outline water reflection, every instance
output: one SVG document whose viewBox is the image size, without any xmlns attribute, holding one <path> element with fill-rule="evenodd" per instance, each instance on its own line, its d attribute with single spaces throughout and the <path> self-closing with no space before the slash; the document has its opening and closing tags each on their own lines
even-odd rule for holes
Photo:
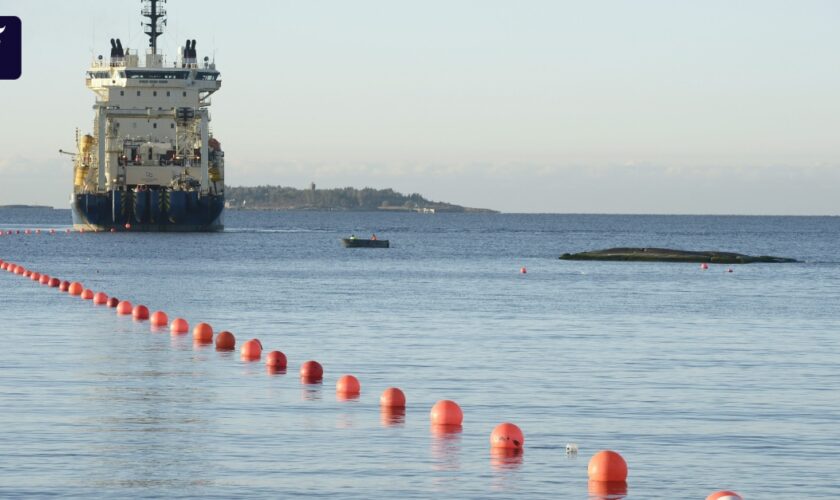
<svg viewBox="0 0 840 500">
<path fill-rule="evenodd" d="M 494 447 L 491 450 L 491 465 L 494 469 L 499 471 L 510 470 L 516 470 L 522 465 L 524 452 L 519 449 L 498 448 Z"/>
<path fill-rule="evenodd" d="M 194 339 L 193 341 L 193 345 L 195 349 L 203 349 L 213 345 L 213 341 L 211 340 L 206 340 Z"/>
<path fill-rule="evenodd" d="M 380 415 L 382 426 L 387 427 L 403 426 L 405 423 L 405 419 L 406 411 L 404 407 L 381 407 Z"/>
<path fill-rule="evenodd" d="M 461 437 L 462 427 L 450 425 L 432 425 L 431 428 L 432 439 L 431 444 L 431 453 L 434 461 L 433 468 L 440 471 L 451 471 L 460 469 L 460 462 L 459 458 L 461 446 Z"/>
<path fill-rule="evenodd" d="M 613 482 L 589 481 L 588 486 L 589 496 L 590 500 L 614 500 L 624 498 L 628 492 L 628 487 L 626 482 Z"/>
<path fill-rule="evenodd" d="M 303 400 L 308 401 L 318 401 L 322 399 L 321 382 L 308 382 L 303 384 L 301 394 Z"/>
<path fill-rule="evenodd" d="M 359 399 L 361 394 L 357 393 L 353 394 L 342 393 L 338 392 L 340 393 L 336 393 L 336 399 L 339 401 L 354 401 Z"/>
<path fill-rule="evenodd" d="M 266 365 L 266 370 L 269 375 L 284 375 L 287 373 L 286 368 L 281 368 L 274 365 Z"/>
</svg>

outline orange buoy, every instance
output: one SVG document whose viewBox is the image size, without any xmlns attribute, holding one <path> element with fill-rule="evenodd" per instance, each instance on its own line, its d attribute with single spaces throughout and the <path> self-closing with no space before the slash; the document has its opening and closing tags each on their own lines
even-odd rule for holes
<svg viewBox="0 0 840 500">
<path fill-rule="evenodd" d="M 162 311 L 156 311 L 150 315 L 150 325 L 153 327 L 165 327 L 168 323 L 168 317 L 166 313 Z"/>
<path fill-rule="evenodd" d="M 69 292 L 70 282 L 65 280 L 61 282 L 59 286 L 59 290 L 62 292 Z"/>
<path fill-rule="evenodd" d="M 15 268 L 15 274 L 20 275 L 26 275 L 24 274 L 28 271 L 25 268 L 19 265 Z"/>
<path fill-rule="evenodd" d="M 120 302 L 118 298 L 114 297 L 110 297 L 107 301 L 106 305 L 110 308 L 116 308 Z"/>
<path fill-rule="evenodd" d="M 58 278 L 52 277 L 54 278 L 50 278 L 48 284 L 49 287 L 59 287 L 61 283 L 61 282 Z"/>
<path fill-rule="evenodd" d="M 36 281 L 36 282 L 40 280 L 41 274 L 37 272 L 33 272 L 30 274 L 30 278 L 32 281 Z"/>
<path fill-rule="evenodd" d="M 461 426 L 463 419 L 463 413 L 459 405 L 453 401 L 449 400 L 440 400 L 434 404 L 430 413 L 431 423 L 434 425 L 438 425 Z"/>
<path fill-rule="evenodd" d="M 75 296 L 81 295 L 84 289 L 83 285 L 79 282 L 73 282 L 69 284 L 68 292 L 69 294 Z"/>
<path fill-rule="evenodd" d="M 603 450 L 596 453 L 590 460 L 588 466 L 588 476 L 591 481 L 604 482 L 626 482 L 628 471 L 627 463 L 619 453 L 609 450 Z"/>
<path fill-rule="evenodd" d="M 701 270 L 705 270 L 709 269 L 709 268 L 708 264 L 704 262 L 705 263 L 701 263 L 700 268 Z"/>
<path fill-rule="evenodd" d="M 216 350 L 223 351 L 229 351 L 235 349 L 235 336 L 231 332 L 227 331 L 223 331 L 216 335 L 215 344 Z"/>
<path fill-rule="evenodd" d="M 92 290 L 88 289 L 84 289 L 80 295 L 81 299 L 86 300 L 92 300 L 94 296 L 94 292 Z"/>
<path fill-rule="evenodd" d="M 131 315 L 133 311 L 133 307 L 130 301 L 125 300 L 119 302 L 116 308 L 116 313 L 120 315 Z"/>
<path fill-rule="evenodd" d="M 389 387 L 383 391 L 380 397 L 380 404 L 382 407 L 397 408 L 404 408 L 406 404 L 406 399 L 403 391 L 395 387 Z"/>
<path fill-rule="evenodd" d="M 262 346 L 258 339 L 251 339 L 242 344 L 240 351 L 242 359 L 249 360 L 259 360 L 261 356 Z"/>
<path fill-rule="evenodd" d="M 50 280 L 50 276 L 45 274 L 42 274 L 39 279 L 39 283 L 43 285 L 44 285 L 48 284 Z"/>
<path fill-rule="evenodd" d="M 287 359 L 284 353 L 280 351 L 272 351 L 267 354 L 266 360 L 266 365 L 274 367 L 281 369 L 285 369 L 287 365 Z"/>
<path fill-rule="evenodd" d="M 113 233 L 117 232 L 116 231 L 116 228 L 110 228 L 110 232 Z"/>
<path fill-rule="evenodd" d="M 32 271 L 30 270 L 24 270 L 23 276 L 27 278 L 31 277 L 32 273 Z"/>
<path fill-rule="evenodd" d="M 170 324 L 170 333 L 174 335 L 175 334 L 183 334 L 189 332 L 189 325 L 187 321 L 181 318 L 175 318 Z"/>
<path fill-rule="evenodd" d="M 200 322 L 194 327 L 192 331 L 194 340 L 203 343 L 211 343 L 213 340 L 213 331 L 212 327 L 208 323 Z"/>
<path fill-rule="evenodd" d="M 135 320 L 141 321 L 149 319 L 149 309 L 144 305 L 136 305 L 132 311 L 132 315 Z"/>
<path fill-rule="evenodd" d="M 524 436 L 520 428 L 512 423 L 506 422 L 496 426 L 493 430 L 490 437 L 491 447 L 517 450 L 521 450 L 524 446 Z"/>
<path fill-rule="evenodd" d="M 323 375 L 323 368 L 321 364 L 316 361 L 310 360 L 305 362 L 301 365 L 300 372 L 300 377 L 306 381 L 311 382 L 316 382 L 322 379 Z"/>
<path fill-rule="evenodd" d="M 31 230 L 29 229 L 25 229 L 24 234 L 28 235 L 31 234 Z"/>
<path fill-rule="evenodd" d="M 126 230 L 130 230 L 131 229 L 131 225 L 130 223 L 126 223 L 124 226 Z"/>
<path fill-rule="evenodd" d="M 106 304 L 108 300 L 108 295 L 103 292 L 97 292 L 93 297 L 93 304 L 98 305 L 102 305 Z"/>
<path fill-rule="evenodd" d="M 338 394 L 349 395 L 356 395 L 360 394 L 360 390 L 361 388 L 359 380 L 355 376 L 351 375 L 342 375 L 338 380 L 336 384 L 336 391 Z"/>
<path fill-rule="evenodd" d="M 522 266 L 520 269 L 520 273 L 523 274 L 527 274 L 527 270 L 525 266 Z"/>
<path fill-rule="evenodd" d="M 734 491 L 726 490 L 721 490 L 711 494 L 707 496 L 706 500 L 743 500 L 742 496 Z"/>
</svg>

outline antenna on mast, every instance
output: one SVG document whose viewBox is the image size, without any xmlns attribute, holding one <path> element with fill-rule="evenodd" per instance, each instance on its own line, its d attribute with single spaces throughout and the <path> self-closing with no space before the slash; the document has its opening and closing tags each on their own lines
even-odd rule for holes
<svg viewBox="0 0 840 500">
<path fill-rule="evenodd" d="M 141 0 L 143 4 L 141 15 L 148 18 L 148 22 L 143 24 L 145 28 L 144 31 L 149 37 L 150 41 L 149 45 L 152 50 L 152 54 L 157 54 L 157 37 L 163 33 L 163 26 L 167 24 L 165 18 L 166 12 L 162 7 L 158 7 L 158 3 L 164 4 L 167 0 Z M 160 18 L 160 24 L 158 21 Z"/>
</svg>

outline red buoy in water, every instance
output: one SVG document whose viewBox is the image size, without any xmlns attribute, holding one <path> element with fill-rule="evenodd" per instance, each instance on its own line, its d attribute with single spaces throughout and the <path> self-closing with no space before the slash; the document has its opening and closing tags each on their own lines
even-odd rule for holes
<svg viewBox="0 0 840 500">
<path fill-rule="evenodd" d="M 49 275 L 44 274 L 40 276 L 39 281 L 40 284 L 45 285 L 49 283 L 50 279 L 51 279 Z"/>
<path fill-rule="evenodd" d="M 94 294 L 93 290 L 88 289 L 84 289 L 80 295 L 81 299 L 86 300 L 92 300 L 94 296 Z"/>
<path fill-rule="evenodd" d="M 708 270 L 709 268 L 708 264 L 706 263 L 701 263 L 700 268 L 702 270 Z"/>
<path fill-rule="evenodd" d="M 201 322 L 194 327 L 192 331 L 193 335 L 193 339 L 197 342 L 202 343 L 211 343 L 213 340 L 213 330 L 211 326 L 207 323 Z"/>
<path fill-rule="evenodd" d="M 262 346 L 260 342 L 256 339 L 251 339 L 242 344 L 240 351 L 242 358 L 248 360 L 258 360 L 261 358 Z"/>
<path fill-rule="evenodd" d="M 32 271 L 30 270 L 24 270 L 23 275 L 24 277 L 29 278 L 31 277 L 32 273 Z"/>
<path fill-rule="evenodd" d="M 150 315 L 150 325 L 153 327 L 165 327 L 168 323 L 168 317 L 166 313 L 162 311 L 156 311 Z"/>
<path fill-rule="evenodd" d="M 94 294 L 93 299 L 93 304 L 98 305 L 102 305 L 106 304 L 108 300 L 108 295 L 103 292 L 98 292 Z"/>
<path fill-rule="evenodd" d="M 65 280 L 61 282 L 59 286 L 59 290 L 62 292 L 69 292 L 70 282 Z"/>
<path fill-rule="evenodd" d="M 36 282 L 40 280 L 41 274 L 37 272 L 32 272 L 29 277 L 32 281 L 36 281 Z"/>
<path fill-rule="evenodd" d="M 69 284 L 68 292 L 69 294 L 75 296 L 81 295 L 84 289 L 83 285 L 79 282 L 73 282 Z"/>
<path fill-rule="evenodd" d="M 110 297 L 107 301 L 106 305 L 110 308 L 116 308 L 120 302 L 118 298 L 114 297 Z"/>
<path fill-rule="evenodd" d="M 590 481 L 605 482 L 626 482 L 628 471 L 627 463 L 619 453 L 609 450 L 603 450 L 596 453 L 590 460 L 588 466 L 588 474 Z"/>
<path fill-rule="evenodd" d="M 126 223 L 124 226 L 126 230 L 130 230 L 131 229 L 131 225 L 130 223 Z"/>
<path fill-rule="evenodd" d="M 189 332 L 189 326 L 187 321 L 181 318 L 175 318 L 170 324 L 170 333 L 174 335 L 175 334 L 183 334 Z"/>
<path fill-rule="evenodd" d="M 512 423 L 506 422 L 496 426 L 493 430 L 490 437 L 491 447 L 515 450 L 521 450 L 524 446 L 524 436 L 520 428 Z"/>
<path fill-rule="evenodd" d="M 395 408 L 404 408 L 406 404 L 406 399 L 403 391 L 395 387 L 389 387 L 383 391 L 380 397 L 380 404 L 382 407 Z"/>
<path fill-rule="evenodd" d="M 463 418 L 463 413 L 459 405 L 453 401 L 449 400 L 440 400 L 433 406 L 430 413 L 431 423 L 434 425 L 459 426 L 462 424 Z"/>
<path fill-rule="evenodd" d="M 148 308 L 144 305 L 136 305 L 132 311 L 132 315 L 134 319 L 139 321 L 148 320 L 150 313 Z"/>
<path fill-rule="evenodd" d="M 130 301 L 125 300 L 119 302 L 116 309 L 116 313 L 120 315 L 131 315 L 133 311 L 133 307 Z"/>
<path fill-rule="evenodd" d="M 280 369 L 285 369 L 287 365 L 287 359 L 284 353 L 280 351 L 272 351 L 267 354 L 266 360 L 266 365 Z"/>
<path fill-rule="evenodd" d="M 50 278 L 48 284 L 49 287 L 59 287 L 61 283 L 61 282 L 58 278 L 52 277 L 54 278 Z"/>
<path fill-rule="evenodd" d="M 525 266 L 522 266 L 520 269 L 520 273 L 522 274 L 526 274 L 527 272 L 527 270 Z"/>
<path fill-rule="evenodd" d="M 359 380 L 353 375 L 343 375 L 338 380 L 336 386 L 336 392 L 339 394 L 351 396 L 360 394 L 360 390 L 361 388 Z"/>
<path fill-rule="evenodd" d="M 229 351 L 235 349 L 235 336 L 231 332 L 227 331 L 221 331 L 216 337 L 215 342 L 215 346 L 217 350 L 222 351 Z"/>
<path fill-rule="evenodd" d="M 323 376 L 323 368 L 319 362 L 311 360 L 305 362 L 301 365 L 300 372 L 300 376 L 304 381 L 309 382 L 316 382 L 321 380 Z"/>
<path fill-rule="evenodd" d="M 707 496 L 706 500 L 743 500 L 742 496 L 734 491 L 726 490 L 721 490 L 711 494 Z"/>
</svg>

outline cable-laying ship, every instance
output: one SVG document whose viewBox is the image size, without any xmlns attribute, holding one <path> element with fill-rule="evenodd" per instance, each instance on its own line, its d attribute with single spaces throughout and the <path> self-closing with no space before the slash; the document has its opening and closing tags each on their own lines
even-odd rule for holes
<svg viewBox="0 0 840 500">
<path fill-rule="evenodd" d="M 157 38 L 162 34 L 166 13 L 162 6 L 166 0 L 141 0 L 144 31 L 149 36 L 149 47 L 145 52 L 144 65 L 140 66 L 140 51 L 123 47 L 120 39 L 111 39 L 110 59 L 104 60 L 100 54 L 86 74 L 86 86 L 96 94 L 93 134 L 76 133 L 77 151 L 74 155 L 74 190 L 71 202 L 74 228 L 88 230 L 104 230 L 127 227 L 142 231 L 218 231 L 223 229 L 224 189 L 224 155 L 218 140 L 214 139 L 209 128 L 210 96 L 222 86 L 214 62 L 205 57 L 199 64 L 195 40 L 187 40 L 173 63 L 168 63 L 158 51 Z"/>
</svg>

